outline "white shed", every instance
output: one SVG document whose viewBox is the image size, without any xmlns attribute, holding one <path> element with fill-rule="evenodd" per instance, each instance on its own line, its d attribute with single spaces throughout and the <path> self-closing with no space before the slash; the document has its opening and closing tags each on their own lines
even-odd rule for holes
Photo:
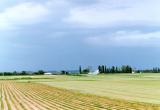
<svg viewBox="0 0 160 110">
<path fill-rule="evenodd" d="M 52 73 L 44 73 L 44 75 L 52 75 Z"/>
<path fill-rule="evenodd" d="M 98 75 L 99 74 L 99 70 L 95 70 L 94 72 L 87 73 L 89 74 L 92 75 Z"/>
</svg>

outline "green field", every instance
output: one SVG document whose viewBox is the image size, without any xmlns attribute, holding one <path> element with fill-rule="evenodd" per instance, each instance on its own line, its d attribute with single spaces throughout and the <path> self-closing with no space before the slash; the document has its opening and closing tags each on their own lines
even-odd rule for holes
<svg viewBox="0 0 160 110">
<path fill-rule="evenodd" d="M 83 93 L 87 93 L 114 98 L 123 99 L 133 101 L 144 102 L 149 103 L 160 104 L 160 75 L 154 74 L 148 74 L 146 75 L 109 75 L 89 76 L 75 77 L 71 76 L 59 76 L 53 77 L 56 79 L 46 82 L 39 82 L 41 83 L 57 87 L 68 89 L 75 90 L 79 91 Z"/>
<path fill-rule="evenodd" d="M 21 76 L 15 77 L 17 76 L 11 77 L 4 77 L 7 79 L 15 79 L 19 81 L 25 82 L 27 81 L 39 83 L 61 88 L 77 91 L 83 93 L 87 93 L 111 98 L 116 99 L 124 99 L 122 100 L 141 102 L 156 104 L 160 104 L 160 74 L 111 74 L 107 75 L 94 75 L 72 76 L 57 75 L 49 76 Z"/>
</svg>

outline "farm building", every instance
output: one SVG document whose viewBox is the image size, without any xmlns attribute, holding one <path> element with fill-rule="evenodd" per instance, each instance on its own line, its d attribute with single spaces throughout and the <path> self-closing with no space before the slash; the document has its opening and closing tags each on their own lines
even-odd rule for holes
<svg viewBox="0 0 160 110">
<path fill-rule="evenodd" d="M 87 73 L 91 75 L 95 75 L 99 74 L 99 70 L 95 70 L 95 71 Z"/>
<path fill-rule="evenodd" d="M 44 73 L 44 75 L 52 75 L 52 73 Z"/>
</svg>

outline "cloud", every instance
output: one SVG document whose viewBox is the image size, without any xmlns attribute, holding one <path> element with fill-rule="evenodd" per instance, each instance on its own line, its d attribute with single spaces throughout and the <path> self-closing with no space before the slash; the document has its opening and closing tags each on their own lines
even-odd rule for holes
<svg viewBox="0 0 160 110">
<path fill-rule="evenodd" d="M 86 27 L 105 27 L 131 25 L 131 26 L 136 25 L 152 25 L 152 26 L 156 25 L 160 26 L 160 17 L 159 13 L 160 9 L 159 5 L 158 5 L 160 2 L 159 0 L 151 0 L 153 1 L 147 0 L 117 0 L 119 1 L 115 0 L 110 1 L 108 0 L 99 0 L 99 2 L 90 6 L 86 6 L 74 8 L 70 11 L 70 15 L 64 20 L 66 21 L 72 24 L 73 24 Z"/>
<path fill-rule="evenodd" d="M 12 7 L 7 8 L 2 12 L 0 14 L 0 27 L 1 29 L 10 28 L 13 26 L 17 25 L 28 24 L 33 24 L 39 22 L 49 13 L 48 9 L 44 6 L 43 5 L 31 2 L 24 2 L 26 3 L 22 3 Z"/>
<path fill-rule="evenodd" d="M 104 47 L 110 46 L 117 47 L 121 46 L 119 47 L 160 47 L 160 43 L 159 45 L 160 39 L 160 31 L 156 32 L 149 32 L 145 33 L 138 31 L 118 31 L 109 35 L 105 34 L 107 35 L 100 36 L 90 37 L 86 38 L 86 42 L 91 45 L 102 46 L 106 46 Z"/>
<path fill-rule="evenodd" d="M 25 2 L 23 2 L 17 3 L 8 7 L 4 8 L 3 11 L 0 11 L 0 29 L 11 29 L 19 26 L 32 25 L 39 23 L 43 23 L 43 22 L 47 24 L 47 23 L 51 25 L 51 24 L 53 25 L 59 23 L 59 24 L 63 24 L 64 22 L 60 20 L 62 19 L 69 14 L 70 7 L 71 8 L 73 8 L 75 4 L 72 0 L 72 2 L 67 0 L 63 0 L 59 1 L 55 0 L 40 1 L 38 2 L 34 0 L 31 1 Z"/>
<path fill-rule="evenodd" d="M 7 8 L 0 12 L 0 30 L 20 27 L 28 26 L 24 33 L 23 28 L 22 28 L 22 32 L 18 31 L 16 36 L 23 36 L 27 33 L 31 33 L 28 36 L 34 37 L 39 36 L 46 38 L 46 36 L 55 37 L 55 38 L 59 37 L 70 36 L 78 36 L 81 40 L 86 39 L 87 42 L 92 44 L 109 45 L 133 46 L 137 46 L 136 42 L 142 42 L 137 45 L 141 46 L 144 45 L 148 45 L 152 46 L 151 42 L 153 43 L 154 39 L 159 40 L 159 38 L 155 38 L 151 39 L 150 36 L 158 36 L 158 31 L 150 32 L 144 32 L 141 29 L 136 31 L 131 30 L 129 31 L 124 29 L 124 31 L 118 31 L 113 33 L 114 29 L 112 26 L 118 27 L 118 29 L 123 30 L 121 27 L 127 25 L 130 29 L 134 25 L 138 26 L 141 25 L 150 25 L 149 28 L 152 28 L 151 25 L 156 25 L 160 26 L 160 15 L 158 14 L 160 9 L 158 5 L 159 1 L 157 0 L 149 1 L 151 0 L 129 0 L 131 1 L 125 0 L 111 0 L 113 1 L 105 0 L 95 0 L 91 2 L 88 0 L 87 1 L 83 0 L 79 2 L 75 2 L 74 0 L 63 0 L 59 1 L 55 0 L 48 0 L 44 2 L 39 2 L 35 1 L 21 2 L 13 6 Z M 106 34 L 102 35 L 104 32 L 101 33 L 101 29 L 106 30 Z M 86 27 L 93 27 L 96 29 L 89 29 Z M 128 39 L 130 43 L 121 43 L 127 41 Z M 84 38 L 87 36 L 93 36 L 94 37 Z M 46 33 L 42 35 L 36 33 Z M 109 29 L 113 32 L 108 32 Z M 97 35 L 92 35 L 95 33 Z M 158 45 L 158 43 L 153 45 Z M 83 26 L 83 28 L 80 27 Z"/>
</svg>

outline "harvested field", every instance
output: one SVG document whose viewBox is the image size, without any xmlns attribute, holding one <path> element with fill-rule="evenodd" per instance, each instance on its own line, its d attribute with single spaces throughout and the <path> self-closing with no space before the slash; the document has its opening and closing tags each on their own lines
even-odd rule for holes
<svg viewBox="0 0 160 110">
<path fill-rule="evenodd" d="M 18 83 L 14 81 L 0 81 L 1 89 L 0 94 L 1 92 L 1 110 L 158 110 L 160 109 L 158 106 L 154 105 L 149 105 L 141 103 L 133 103 L 120 100 L 114 100 L 101 97 L 92 95 L 83 94 L 63 89 L 60 89 L 48 86 L 42 84 L 26 83 Z"/>
</svg>

